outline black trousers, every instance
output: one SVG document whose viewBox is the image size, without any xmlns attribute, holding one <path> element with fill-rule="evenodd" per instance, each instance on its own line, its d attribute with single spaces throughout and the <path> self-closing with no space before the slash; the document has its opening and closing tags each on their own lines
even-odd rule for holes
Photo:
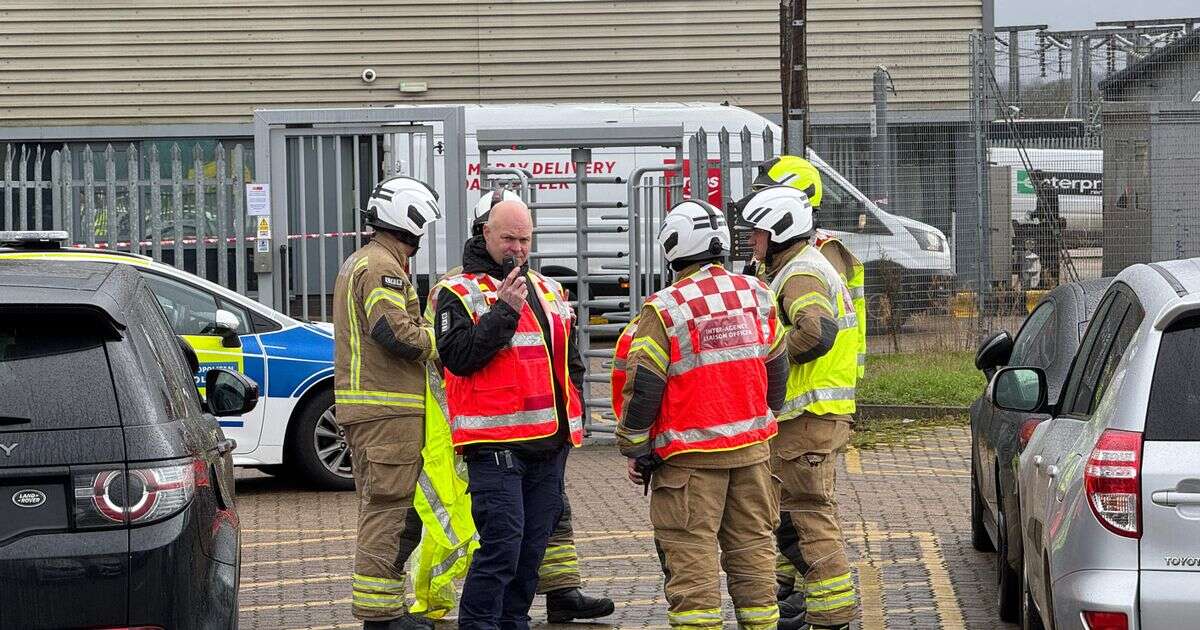
<svg viewBox="0 0 1200 630">
<path fill-rule="evenodd" d="M 467 458 L 468 488 L 472 498 L 472 514 L 480 539 L 480 547 L 475 553 L 463 587 L 459 612 L 459 628 L 474 630 L 528 630 L 530 620 L 529 613 L 538 582 L 538 571 L 550 536 L 563 510 L 563 472 L 568 446 L 543 458 L 520 456 L 508 450 L 484 450 Z"/>
</svg>

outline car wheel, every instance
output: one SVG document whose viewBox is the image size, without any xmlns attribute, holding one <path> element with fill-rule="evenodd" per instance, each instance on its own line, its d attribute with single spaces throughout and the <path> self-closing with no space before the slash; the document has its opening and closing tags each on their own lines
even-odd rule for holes
<svg viewBox="0 0 1200 630">
<path fill-rule="evenodd" d="M 308 400 L 299 413 L 291 429 L 288 441 L 290 465 L 304 478 L 318 487 L 336 490 L 352 490 L 354 486 L 351 464 L 350 450 L 345 438 L 344 430 L 336 423 L 334 398 L 332 390 L 325 390 Z"/>
<path fill-rule="evenodd" d="M 975 550 L 982 552 L 990 552 L 995 550 L 989 535 L 983 523 L 984 508 L 978 489 L 977 477 L 975 473 L 975 458 L 972 454 L 971 496 L 971 508 L 970 512 L 971 522 L 971 533 L 972 545 Z"/>
<path fill-rule="evenodd" d="M 1021 598 L 1022 592 L 1022 584 L 1017 572 L 1012 569 L 1008 559 L 1009 551 L 1009 543 L 1007 529 L 1006 516 L 1001 506 L 997 518 L 997 526 L 998 540 L 996 558 L 998 615 L 1000 619 L 1007 622 L 1015 622 L 1019 620 L 1022 608 Z"/>
<path fill-rule="evenodd" d="M 1042 620 L 1038 612 L 1028 585 L 1028 580 L 1023 577 L 1021 581 L 1021 593 L 1020 622 L 1022 630 L 1045 630 Z"/>
</svg>

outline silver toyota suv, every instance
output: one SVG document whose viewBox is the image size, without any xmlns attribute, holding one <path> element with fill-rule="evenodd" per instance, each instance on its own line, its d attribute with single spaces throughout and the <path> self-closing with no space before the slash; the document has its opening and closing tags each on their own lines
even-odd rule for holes
<svg viewBox="0 0 1200 630">
<path fill-rule="evenodd" d="M 1106 292 L 1075 355 L 1059 402 L 1047 406 L 1046 375 L 1038 368 L 1012 367 L 997 372 L 987 392 L 996 405 L 1012 411 L 1049 414 L 1051 418 L 1039 425 L 1019 458 L 1018 485 L 1024 547 L 1022 622 L 1025 628 L 1083 629 L 1192 628 L 1200 626 L 1200 258 L 1132 266 L 1121 273 Z"/>
</svg>

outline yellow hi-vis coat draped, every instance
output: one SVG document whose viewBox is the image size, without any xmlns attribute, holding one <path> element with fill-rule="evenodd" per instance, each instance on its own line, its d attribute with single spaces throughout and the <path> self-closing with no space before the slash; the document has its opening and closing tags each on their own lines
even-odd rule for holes
<svg viewBox="0 0 1200 630">
<path fill-rule="evenodd" d="M 454 580 L 465 577 L 474 551 L 480 546 L 471 514 L 471 499 L 468 493 L 465 467 L 460 469 L 452 444 L 444 388 L 436 367 L 431 362 L 427 366 L 426 399 L 430 404 L 425 405 L 425 443 L 422 451 L 423 468 L 419 476 L 413 505 L 422 520 L 423 533 L 412 572 L 413 589 L 416 600 L 409 611 L 432 619 L 441 619 L 456 605 L 457 593 Z"/>
</svg>

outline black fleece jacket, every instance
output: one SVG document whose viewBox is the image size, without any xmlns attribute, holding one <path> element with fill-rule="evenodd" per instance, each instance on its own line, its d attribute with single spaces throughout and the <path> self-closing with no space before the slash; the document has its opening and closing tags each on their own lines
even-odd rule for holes
<svg viewBox="0 0 1200 630">
<path fill-rule="evenodd" d="M 498 352 L 509 344 L 517 326 L 519 313 L 505 302 L 498 301 L 475 323 L 456 295 L 444 287 L 438 297 L 435 323 L 438 353 L 444 367 L 458 376 L 468 376 L 486 366 Z M 472 445 L 464 448 L 464 455 L 468 457 L 490 450 L 507 449 L 521 456 L 544 457 L 556 452 L 570 438 L 566 412 L 564 384 L 555 382 L 558 429 L 555 435 L 536 440 L 493 445 L 483 444 Z M 502 266 L 494 261 L 486 250 L 482 235 L 467 240 L 463 255 L 463 272 L 468 273 L 485 273 L 498 281 L 503 280 Z M 570 380 L 582 392 L 585 367 L 578 350 L 576 329 L 572 326 L 570 334 L 568 364 Z M 549 331 L 548 321 L 534 286 L 529 282 L 527 301 L 543 330 Z M 547 331 L 544 341 L 553 360 L 553 347 Z"/>
</svg>

